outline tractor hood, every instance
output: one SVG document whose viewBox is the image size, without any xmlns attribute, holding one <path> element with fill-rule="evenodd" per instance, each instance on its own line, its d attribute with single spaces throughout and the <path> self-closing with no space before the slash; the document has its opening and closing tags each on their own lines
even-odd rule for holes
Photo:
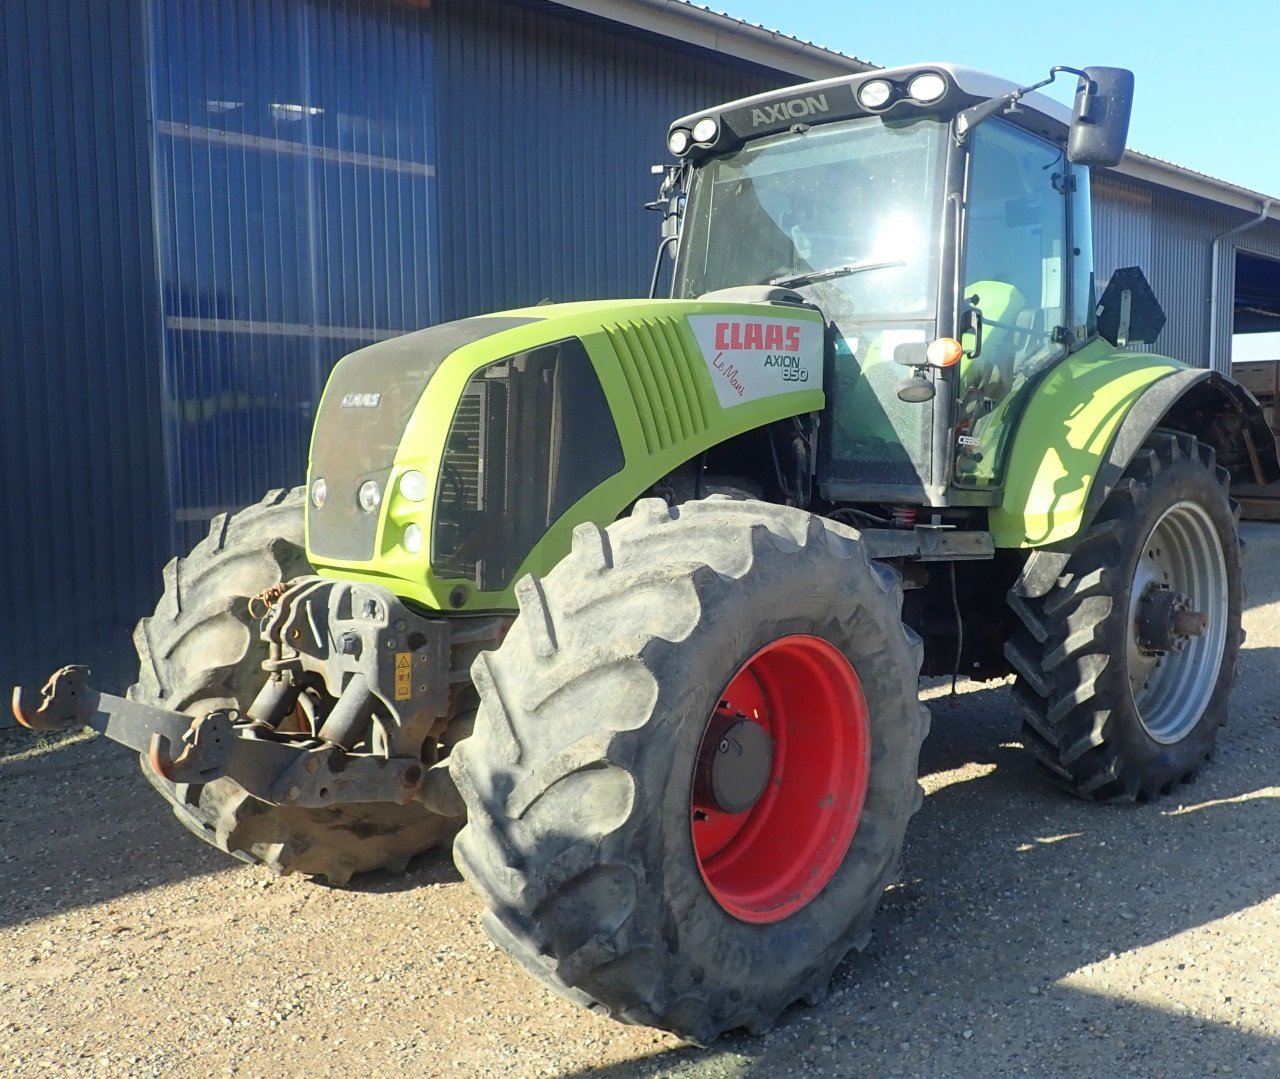
<svg viewBox="0 0 1280 1079">
<path fill-rule="evenodd" d="M 536 321 L 528 317 L 483 317 L 444 324 L 376 344 L 344 358 L 333 370 L 320 409 L 311 451 L 312 475 L 323 480 L 323 500 L 313 497 L 310 505 L 321 511 L 315 515 L 317 555 L 341 559 L 367 559 L 372 556 L 379 517 L 360 506 L 359 490 L 370 482 L 384 492 L 403 433 L 434 372 L 455 351 L 485 337 Z M 329 491 L 349 493 L 352 497 L 328 499 Z"/>
<path fill-rule="evenodd" d="M 539 306 L 448 323 L 370 346 L 343 358 L 334 369 L 320 405 L 311 448 L 307 518 L 307 553 L 320 572 L 381 583 L 422 605 L 443 609 L 502 609 L 511 607 L 514 582 L 526 572 L 545 572 L 567 552 L 572 527 L 587 520 L 606 525 L 663 476 L 722 440 L 772 421 L 823 408 L 824 324 L 820 312 L 806 304 L 703 301 L 633 300 Z"/>
</svg>

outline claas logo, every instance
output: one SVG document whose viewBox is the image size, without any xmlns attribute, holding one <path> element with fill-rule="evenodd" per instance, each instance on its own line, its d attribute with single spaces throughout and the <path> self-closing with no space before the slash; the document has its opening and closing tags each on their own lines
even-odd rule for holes
<svg viewBox="0 0 1280 1079">
<path fill-rule="evenodd" d="M 800 348 L 800 326 L 772 322 L 737 321 L 716 323 L 715 347 L 722 351 L 764 350 L 769 351 L 798 352 Z"/>
</svg>

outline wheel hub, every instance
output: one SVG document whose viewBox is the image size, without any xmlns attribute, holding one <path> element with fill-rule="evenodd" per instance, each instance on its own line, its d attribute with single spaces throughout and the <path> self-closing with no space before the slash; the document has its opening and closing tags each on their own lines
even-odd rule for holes
<svg viewBox="0 0 1280 1079">
<path fill-rule="evenodd" d="M 1182 652 L 1192 637 L 1203 637 L 1210 623 L 1207 614 L 1191 609 L 1191 601 L 1187 596 L 1164 585 L 1152 582 L 1144 591 L 1138 605 L 1135 627 L 1138 648 L 1144 655 L 1159 656 L 1172 652 Z"/>
<path fill-rule="evenodd" d="M 1217 527 L 1207 509 L 1192 500 L 1175 501 L 1158 519 L 1141 547 L 1129 592 L 1127 670 L 1132 696 L 1141 726 L 1156 743 L 1175 745 L 1196 727 L 1217 685 L 1227 638 L 1229 618 L 1227 562 Z"/>
<path fill-rule="evenodd" d="M 709 723 L 696 779 L 695 798 L 701 804 L 713 806 L 721 812 L 735 814 L 744 812 L 756 804 L 766 788 L 773 766 L 773 741 L 762 727 L 739 712 L 732 715 L 717 711 Z"/>
<path fill-rule="evenodd" d="M 790 917 L 816 897 L 838 871 L 855 836 L 870 782 L 870 713 L 855 669 L 839 649 L 822 637 L 789 634 L 764 646 L 742 665 L 722 691 L 705 724 L 694 764 L 690 794 L 690 825 L 697 868 L 712 897 L 724 911 L 741 921 L 763 925 Z"/>
</svg>

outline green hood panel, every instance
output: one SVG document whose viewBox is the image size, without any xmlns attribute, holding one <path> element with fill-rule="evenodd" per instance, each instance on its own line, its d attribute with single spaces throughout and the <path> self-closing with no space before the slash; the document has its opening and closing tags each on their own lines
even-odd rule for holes
<svg viewBox="0 0 1280 1079">
<path fill-rule="evenodd" d="M 430 330 L 371 346 L 343 359 L 325 391 L 313 440 L 309 483 L 340 462 L 341 490 L 325 476 L 329 495 L 323 511 L 308 504 L 308 554 L 321 573 L 382 583 L 403 597 L 437 609 L 498 609 L 514 607 L 513 583 L 526 573 L 545 573 L 568 552 L 573 527 L 588 520 L 604 526 L 663 476 L 724 440 L 768 423 L 824 408 L 822 380 L 825 325 L 818 310 L 805 307 L 718 301 L 623 300 L 539 306 L 449 324 L 458 344 L 442 356 L 427 356 L 435 342 Z M 582 341 L 616 429 L 624 464 L 550 522 L 521 565 L 502 588 L 478 588 L 475 580 L 456 577 L 436 578 L 428 564 L 435 498 L 414 502 L 399 495 L 400 478 L 409 470 L 422 472 L 431 491 L 437 491 L 451 423 L 472 377 L 495 362 L 572 339 Z M 388 346 L 395 346 L 400 365 L 421 346 L 422 361 L 408 364 L 415 371 L 431 369 L 406 421 L 387 413 L 375 441 L 396 443 L 393 458 L 376 472 L 385 497 L 375 513 L 351 512 L 358 477 L 342 464 L 344 437 L 328 428 L 328 418 L 348 412 L 334 404 L 358 382 L 360 393 L 379 393 L 379 380 L 391 373 Z M 373 556 L 351 556 L 369 548 L 329 540 L 319 522 L 335 505 L 369 529 Z M 404 542 L 411 525 L 429 541 L 412 554 Z M 352 459 L 368 456 L 347 448 Z"/>
</svg>

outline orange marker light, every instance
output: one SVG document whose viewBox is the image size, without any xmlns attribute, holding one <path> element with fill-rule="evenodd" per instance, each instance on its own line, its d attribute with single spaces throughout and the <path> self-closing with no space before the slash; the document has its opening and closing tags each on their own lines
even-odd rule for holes
<svg viewBox="0 0 1280 1079">
<path fill-rule="evenodd" d="M 963 354 L 963 349 L 959 341 L 945 337 L 934 340 L 927 346 L 926 355 L 928 362 L 932 365 L 938 367 L 947 367 L 953 365 L 959 361 Z"/>
</svg>

